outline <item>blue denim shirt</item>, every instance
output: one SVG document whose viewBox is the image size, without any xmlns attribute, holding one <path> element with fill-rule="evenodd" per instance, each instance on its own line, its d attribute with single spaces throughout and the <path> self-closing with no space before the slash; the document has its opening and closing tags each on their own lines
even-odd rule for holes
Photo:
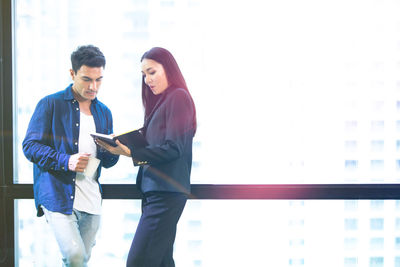
<svg viewBox="0 0 400 267">
<path fill-rule="evenodd" d="M 79 102 L 73 98 L 72 84 L 64 90 L 45 97 L 39 101 L 30 121 L 25 138 L 22 144 L 24 153 L 28 160 L 34 163 L 34 197 L 38 216 L 42 216 L 43 212 L 39 205 L 45 206 L 48 210 L 68 214 L 72 214 L 73 203 L 75 196 L 75 180 L 76 172 L 69 171 L 68 166 L 68 162 L 71 155 L 78 153 L 78 148 L 80 117 Z M 112 112 L 102 103 L 96 99 L 92 101 L 90 109 L 93 116 L 96 128 L 96 132 L 100 133 L 109 134 L 113 132 Z M 100 175 L 102 166 L 108 168 L 116 164 L 119 157 L 97 147 L 97 158 L 101 160 L 97 172 L 97 182 Z"/>
</svg>

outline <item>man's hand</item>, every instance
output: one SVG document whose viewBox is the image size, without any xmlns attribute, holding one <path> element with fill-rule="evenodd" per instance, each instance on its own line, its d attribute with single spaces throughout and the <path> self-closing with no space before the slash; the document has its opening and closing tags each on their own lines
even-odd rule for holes
<svg viewBox="0 0 400 267">
<path fill-rule="evenodd" d="M 78 154 L 71 155 L 69 160 L 68 165 L 69 170 L 77 172 L 84 172 L 85 169 L 88 164 L 90 154 L 88 153 L 76 153 Z"/>
</svg>

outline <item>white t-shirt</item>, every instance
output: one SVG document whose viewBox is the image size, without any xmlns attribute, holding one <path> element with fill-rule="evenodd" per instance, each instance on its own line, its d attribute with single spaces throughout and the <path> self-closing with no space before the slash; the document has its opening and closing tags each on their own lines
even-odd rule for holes
<svg viewBox="0 0 400 267">
<path fill-rule="evenodd" d="M 97 170 L 92 177 L 87 177 L 82 173 L 78 171 L 76 175 L 75 190 L 75 198 L 73 208 L 78 210 L 92 214 L 101 215 L 101 204 L 102 200 L 99 185 L 95 179 L 97 172 Z M 92 157 L 96 157 L 96 145 L 93 139 L 89 134 L 96 131 L 96 129 L 94 121 L 93 116 L 84 114 L 81 111 L 80 116 L 79 146 L 79 153 L 90 153 Z"/>
</svg>

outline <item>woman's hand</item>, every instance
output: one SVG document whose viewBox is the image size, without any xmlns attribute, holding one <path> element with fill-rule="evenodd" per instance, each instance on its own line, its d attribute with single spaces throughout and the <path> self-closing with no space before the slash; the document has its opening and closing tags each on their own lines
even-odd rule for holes
<svg viewBox="0 0 400 267">
<path fill-rule="evenodd" d="M 126 146 L 119 142 L 119 140 L 116 140 L 117 147 L 112 146 L 98 139 L 94 139 L 97 144 L 111 153 L 117 155 L 123 155 L 129 157 L 131 157 L 131 153 L 130 149 Z"/>
</svg>

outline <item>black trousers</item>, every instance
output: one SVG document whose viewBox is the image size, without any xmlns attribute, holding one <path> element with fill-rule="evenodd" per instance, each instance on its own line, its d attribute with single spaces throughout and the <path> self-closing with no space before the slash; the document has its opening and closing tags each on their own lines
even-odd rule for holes
<svg viewBox="0 0 400 267">
<path fill-rule="evenodd" d="M 142 201 L 142 214 L 129 252 L 127 262 L 127 267 L 174 267 L 175 265 L 173 258 L 173 245 L 175 240 L 177 223 L 182 213 L 187 200 L 187 195 L 181 193 L 167 192 L 152 192 L 146 193 Z"/>
</svg>

